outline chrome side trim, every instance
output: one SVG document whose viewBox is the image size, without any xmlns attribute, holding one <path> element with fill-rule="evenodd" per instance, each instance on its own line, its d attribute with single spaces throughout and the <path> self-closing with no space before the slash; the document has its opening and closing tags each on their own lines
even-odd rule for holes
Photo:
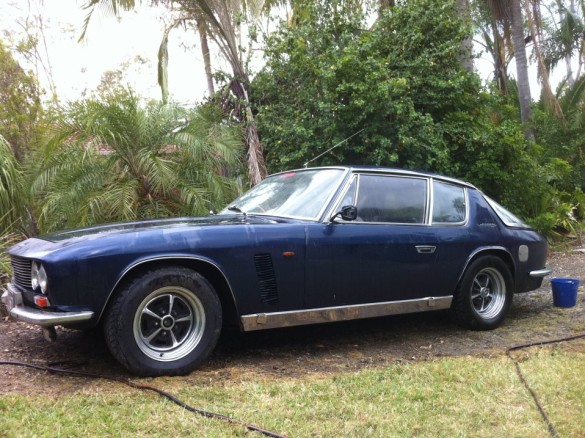
<svg viewBox="0 0 585 438">
<path fill-rule="evenodd" d="M 94 312 L 90 311 L 68 312 L 50 312 L 26 306 L 23 301 L 21 292 L 16 289 L 12 284 L 8 284 L 7 289 L 1 297 L 2 301 L 6 306 L 12 317 L 18 320 L 44 327 L 49 327 L 57 325 L 65 325 L 85 321 L 90 319 L 94 316 Z"/>
<path fill-rule="evenodd" d="M 241 315 L 241 324 L 244 331 L 250 331 L 297 326 L 311 324 L 350 320 L 418 312 L 447 309 L 451 306 L 453 296 L 446 296 L 442 297 L 429 297 L 420 299 L 385 302 L 333 307 L 318 308 L 303 310 Z"/>
<path fill-rule="evenodd" d="M 532 277 L 544 277 L 549 275 L 552 273 L 552 269 L 550 268 L 545 268 L 538 270 L 532 271 L 528 274 Z"/>
</svg>

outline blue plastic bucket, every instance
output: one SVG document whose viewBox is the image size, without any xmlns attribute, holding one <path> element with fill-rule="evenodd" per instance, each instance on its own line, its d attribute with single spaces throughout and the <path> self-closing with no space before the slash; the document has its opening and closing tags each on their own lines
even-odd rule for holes
<svg viewBox="0 0 585 438">
<path fill-rule="evenodd" d="M 553 304 L 557 307 L 572 307 L 576 305 L 579 283 L 579 279 L 563 278 L 553 278 L 551 281 L 553 296 Z"/>
</svg>

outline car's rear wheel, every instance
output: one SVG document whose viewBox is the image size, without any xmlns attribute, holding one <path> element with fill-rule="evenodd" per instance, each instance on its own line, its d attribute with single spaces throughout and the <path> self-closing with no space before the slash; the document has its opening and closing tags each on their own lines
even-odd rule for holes
<svg viewBox="0 0 585 438">
<path fill-rule="evenodd" d="M 130 281 L 119 293 L 109 308 L 105 318 L 104 331 L 108 346 L 115 358 L 133 373 L 144 376 L 173 375 L 187 374 L 201 364 L 216 345 L 222 326 L 222 311 L 220 302 L 213 288 L 206 279 L 194 271 L 181 267 L 167 267 L 148 271 Z"/>
<path fill-rule="evenodd" d="M 503 321 L 511 305 L 513 296 L 513 282 L 511 273 L 506 264 L 499 258 L 495 256 L 483 256 L 473 261 L 464 274 L 454 297 L 452 305 L 452 311 L 457 322 L 465 327 L 477 330 L 489 330 L 498 327 Z"/>
</svg>

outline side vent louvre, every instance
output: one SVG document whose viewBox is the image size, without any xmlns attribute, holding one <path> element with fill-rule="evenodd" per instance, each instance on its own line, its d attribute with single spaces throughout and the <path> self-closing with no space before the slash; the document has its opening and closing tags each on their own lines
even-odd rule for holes
<svg viewBox="0 0 585 438">
<path fill-rule="evenodd" d="M 279 301 L 276 279 L 273 266 L 272 259 L 270 254 L 256 254 L 254 258 L 261 300 L 263 304 L 273 305 L 278 303 Z"/>
</svg>

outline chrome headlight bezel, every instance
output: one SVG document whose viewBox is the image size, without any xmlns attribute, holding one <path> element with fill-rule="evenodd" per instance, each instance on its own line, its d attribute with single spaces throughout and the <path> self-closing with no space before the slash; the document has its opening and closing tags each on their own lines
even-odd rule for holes
<svg viewBox="0 0 585 438">
<path fill-rule="evenodd" d="M 33 290 L 37 290 L 40 289 L 41 293 L 46 294 L 48 285 L 48 280 L 46 272 L 42 264 L 37 261 L 32 262 L 31 275 L 31 285 Z"/>
</svg>

